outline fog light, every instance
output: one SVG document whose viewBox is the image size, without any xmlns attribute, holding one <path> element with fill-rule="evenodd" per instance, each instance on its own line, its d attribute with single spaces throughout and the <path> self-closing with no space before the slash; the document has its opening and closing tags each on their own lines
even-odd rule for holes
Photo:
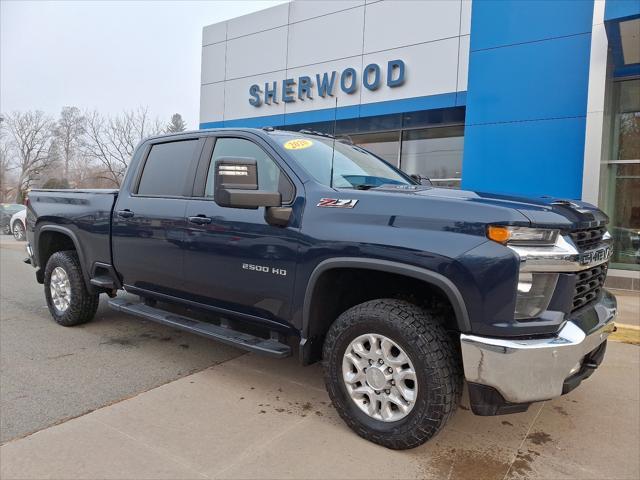
<svg viewBox="0 0 640 480">
<path fill-rule="evenodd" d="M 547 309 L 557 283 L 558 277 L 558 273 L 520 273 L 518 281 L 518 289 L 516 302 L 515 317 L 518 320 L 538 317 L 541 313 Z"/>
</svg>

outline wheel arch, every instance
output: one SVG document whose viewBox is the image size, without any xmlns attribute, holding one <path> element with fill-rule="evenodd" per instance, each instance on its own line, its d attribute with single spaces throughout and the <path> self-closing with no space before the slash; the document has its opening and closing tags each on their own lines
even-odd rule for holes
<svg viewBox="0 0 640 480">
<path fill-rule="evenodd" d="M 460 292 L 453 282 L 441 274 L 424 268 L 393 261 L 367 258 L 349 257 L 339 257 L 322 261 L 314 270 L 310 276 L 305 293 L 303 305 L 300 350 L 300 356 L 303 364 L 312 363 L 317 356 L 319 345 L 313 345 L 312 339 L 313 335 L 312 330 L 315 322 L 313 312 L 314 305 L 323 287 L 321 281 L 326 274 L 334 270 L 351 269 L 396 275 L 417 281 L 429 286 L 438 291 L 448 300 L 454 313 L 456 330 L 463 332 L 470 332 L 470 321 L 465 302 Z"/>
<path fill-rule="evenodd" d="M 85 283 L 89 291 L 93 291 L 89 275 L 85 261 L 85 256 L 78 238 L 72 230 L 63 226 L 46 224 L 38 227 L 35 239 L 35 253 L 37 256 L 39 269 L 37 275 L 38 281 L 43 284 L 44 278 L 44 270 L 49 259 L 53 254 L 57 252 L 71 249 L 76 251 L 80 262 L 80 265 Z M 73 246 L 73 248 L 68 247 Z"/>
</svg>

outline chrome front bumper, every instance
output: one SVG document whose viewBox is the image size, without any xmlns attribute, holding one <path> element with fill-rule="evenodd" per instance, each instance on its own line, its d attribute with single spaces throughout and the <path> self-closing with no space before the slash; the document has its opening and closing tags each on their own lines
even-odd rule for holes
<svg viewBox="0 0 640 480">
<path fill-rule="evenodd" d="M 594 306 L 585 309 L 576 317 L 570 319 L 555 336 L 541 339 L 513 340 L 484 337 L 462 334 L 460 338 L 465 376 L 468 382 L 491 387 L 498 391 L 507 402 L 517 404 L 545 400 L 560 396 L 563 392 L 563 385 L 567 379 L 581 370 L 583 358 L 602 344 L 615 328 L 613 321 L 617 313 L 615 298 L 605 291 L 602 297 Z"/>
</svg>

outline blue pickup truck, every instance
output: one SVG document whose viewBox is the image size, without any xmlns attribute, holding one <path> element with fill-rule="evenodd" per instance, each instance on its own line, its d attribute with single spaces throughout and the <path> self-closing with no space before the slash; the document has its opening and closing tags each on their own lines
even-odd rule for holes
<svg viewBox="0 0 640 480">
<path fill-rule="evenodd" d="M 327 391 L 343 420 L 362 437 L 393 449 L 410 449 L 432 438 L 455 412 L 466 379 L 472 411 L 480 416 L 522 412 L 532 403 L 564 395 L 590 376 L 602 361 L 616 311 L 616 301 L 603 287 L 612 250 L 606 215 L 589 204 L 552 198 L 520 198 L 433 187 L 409 176 L 369 152 L 344 140 L 310 132 L 288 132 L 269 129 L 220 129 L 161 136 L 144 140 L 136 149 L 120 190 L 31 190 L 27 218 L 28 254 L 54 320 L 65 327 L 91 321 L 101 293 L 111 296 L 110 305 L 117 310 L 252 351 L 281 358 L 296 353 L 304 365 L 323 361 Z M 137 301 L 115 296 L 120 288 L 141 298 Z"/>
</svg>

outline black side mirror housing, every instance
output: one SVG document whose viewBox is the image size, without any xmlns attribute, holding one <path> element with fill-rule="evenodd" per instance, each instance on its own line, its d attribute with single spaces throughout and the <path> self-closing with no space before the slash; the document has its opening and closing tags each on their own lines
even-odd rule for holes
<svg viewBox="0 0 640 480">
<path fill-rule="evenodd" d="M 280 192 L 259 191 L 258 182 L 258 172 L 256 160 L 252 158 L 232 157 L 224 157 L 217 160 L 215 164 L 215 174 L 214 199 L 217 204 L 223 207 L 253 209 L 260 207 L 278 207 L 282 204 Z"/>
</svg>

